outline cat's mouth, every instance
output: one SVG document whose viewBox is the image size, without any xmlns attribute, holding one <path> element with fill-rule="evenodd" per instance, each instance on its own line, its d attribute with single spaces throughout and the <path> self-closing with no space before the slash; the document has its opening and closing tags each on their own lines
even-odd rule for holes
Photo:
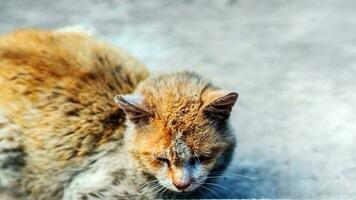
<svg viewBox="0 0 356 200">
<path fill-rule="evenodd" d="M 184 185 L 180 185 L 172 184 L 174 185 L 176 190 L 174 191 L 179 192 L 189 192 L 194 190 L 200 186 L 199 184 L 193 181 L 192 181 L 189 183 Z"/>
<path fill-rule="evenodd" d="M 163 189 L 162 190 L 163 192 L 158 193 L 156 196 L 156 198 L 167 199 L 185 199 L 196 198 L 196 199 L 200 198 L 202 194 L 201 187 L 201 186 L 205 184 L 191 183 L 195 185 L 192 185 L 185 189 L 181 190 L 176 189 L 162 185 L 161 185 Z"/>
<path fill-rule="evenodd" d="M 185 184 L 179 184 L 175 183 L 172 181 L 159 181 L 160 185 L 165 188 L 165 189 L 175 193 L 187 193 L 191 192 L 195 190 L 204 184 L 205 181 L 204 180 L 200 181 L 192 180 Z"/>
</svg>

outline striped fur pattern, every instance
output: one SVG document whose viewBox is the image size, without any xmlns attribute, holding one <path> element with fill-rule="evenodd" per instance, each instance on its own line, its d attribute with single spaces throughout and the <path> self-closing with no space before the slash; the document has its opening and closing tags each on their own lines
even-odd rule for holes
<svg viewBox="0 0 356 200">
<path fill-rule="evenodd" d="M 25 165 L 24 160 L 24 152 L 20 141 L 20 130 L 18 126 L 10 121 L 4 114 L 0 113 L 0 187 L 5 187 L 11 189 L 18 186 L 20 179 L 20 169 Z"/>
<path fill-rule="evenodd" d="M 215 174 L 219 171 L 223 171 L 231 159 L 231 155 L 235 145 L 235 138 L 229 127 L 228 119 L 233 106 L 239 94 L 217 88 L 197 74 L 188 72 L 180 73 L 166 74 L 148 79 L 139 85 L 134 95 L 120 95 L 115 98 L 117 103 L 122 107 L 130 120 L 128 124 L 132 128 L 126 136 L 129 152 L 138 164 L 137 168 L 154 175 L 163 189 L 168 189 L 167 195 L 171 192 L 189 194 L 204 184 L 211 173 Z"/>
<path fill-rule="evenodd" d="M 122 146 L 123 133 L 125 129 L 125 114 L 113 101 L 114 94 L 125 94 L 133 92 L 137 85 L 148 76 L 148 72 L 142 64 L 125 52 L 107 45 L 82 34 L 65 32 L 32 30 L 22 30 L 0 37 L 0 183 L 0 192 L 6 190 L 18 194 L 22 194 L 29 199 L 61 199 L 63 195 L 65 186 L 69 184 L 75 176 L 86 170 L 101 157 L 115 148 Z"/>
<path fill-rule="evenodd" d="M 186 72 L 167 74 L 149 78 L 146 68 L 135 59 L 123 51 L 109 46 L 83 34 L 57 31 L 23 30 L 0 37 L 0 196 L 11 195 L 16 199 L 44 200 L 133 199 L 151 199 L 157 197 L 164 198 L 172 195 L 184 198 L 195 197 L 196 191 L 206 183 L 210 174 L 223 171 L 230 161 L 235 144 L 235 138 L 229 127 L 228 118 L 238 97 L 237 93 L 219 89 L 195 73 Z"/>
</svg>

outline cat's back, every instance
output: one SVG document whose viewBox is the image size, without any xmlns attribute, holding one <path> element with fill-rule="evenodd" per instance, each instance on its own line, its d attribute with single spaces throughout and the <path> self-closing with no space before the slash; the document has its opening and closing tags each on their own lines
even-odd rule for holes
<svg viewBox="0 0 356 200">
<path fill-rule="evenodd" d="M 25 110 L 31 111 L 30 107 L 36 106 L 40 109 L 42 104 L 69 103 L 76 102 L 80 104 L 89 106 L 98 103 L 107 103 L 113 105 L 112 100 L 113 95 L 117 93 L 122 94 L 132 92 L 138 83 L 147 77 L 148 74 L 144 66 L 125 52 L 111 47 L 82 34 L 52 31 L 24 30 L 5 35 L 0 37 L 0 111 L 5 109 L 8 114 L 18 115 Z"/>
<path fill-rule="evenodd" d="M 41 193 L 55 194 L 66 179 L 70 180 L 71 175 L 65 171 L 72 171 L 86 162 L 88 156 L 97 153 L 106 148 L 108 142 L 122 138 L 124 114 L 118 109 L 113 100 L 115 94 L 131 93 L 136 88 L 137 84 L 147 77 L 148 73 L 144 66 L 125 52 L 109 46 L 82 34 L 53 31 L 24 30 L 5 35 L 0 37 L 0 141 L 8 143 L 18 151 L 25 152 L 26 156 L 21 164 L 22 172 L 21 184 L 25 191 L 30 193 L 35 199 L 40 199 Z M 10 144 L 14 140 L 18 140 L 15 135 L 22 135 L 16 145 Z M 4 179 L 0 172 L 0 180 Z M 49 181 L 54 184 L 48 186 Z"/>
<path fill-rule="evenodd" d="M 137 83 L 146 78 L 147 72 L 143 66 L 128 54 L 82 34 L 52 31 L 24 30 L 5 35 L 0 37 L 0 74 L 2 97 L 7 96 L 34 94 L 38 89 L 53 89 L 62 87 L 66 87 L 67 91 L 74 91 L 77 87 L 83 92 L 88 87 L 82 87 L 86 85 L 94 86 L 102 90 L 110 90 L 121 93 L 129 93 L 136 87 Z M 7 91 L 10 87 L 13 91 Z"/>
</svg>

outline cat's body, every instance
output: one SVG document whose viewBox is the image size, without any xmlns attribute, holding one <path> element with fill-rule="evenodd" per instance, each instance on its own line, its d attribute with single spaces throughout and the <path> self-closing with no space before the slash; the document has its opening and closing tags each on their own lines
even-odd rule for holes
<svg viewBox="0 0 356 200">
<path fill-rule="evenodd" d="M 86 168 L 102 154 L 120 143 L 125 128 L 124 123 L 124 113 L 118 108 L 113 100 L 114 94 L 124 94 L 133 92 L 137 84 L 147 77 L 148 73 L 142 65 L 125 53 L 81 35 L 72 33 L 29 31 L 20 31 L 0 38 L 0 143 L 0 154 L 4 157 L 8 154 L 8 160 L 1 160 L 0 180 L 1 186 L 19 189 L 31 195 L 35 199 L 46 199 L 41 197 L 50 195 L 54 199 L 62 195 L 63 188 L 68 184 L 75 175 Z M 21 170 L 20 178 L 16 171 Z"/>
<path fill-rule="evenodd" d="M 140 82 L 147 78 L 148 73 L 144 66 L 125 53 L 80 34 L 32 30 L 16 32 L 0 38 L 0 193 L 5 190 L 21 197 L 32 199 L 113 199 L 152 198 L 158 191 L 148 183 L 158 183 L 176 192 L 193 190 L 204 182 L 210 170 L 217 168 L 222 169 L 228 164 L 235 141 L 225 122 L 237 97 L 236 93 L 221 92 L 194 74 L 184 73 L 163 76 L 148 80 L 136 89 Z M 122 95 L 116 98 L 117 107 L 113 99 L 116 94 Z M 203 161 L 195 164 L 193 158 Z M 123 96 L 135 91 L 136 95 Z M 220 120 L 215 122 L 212 117 Z"/>
</svg>

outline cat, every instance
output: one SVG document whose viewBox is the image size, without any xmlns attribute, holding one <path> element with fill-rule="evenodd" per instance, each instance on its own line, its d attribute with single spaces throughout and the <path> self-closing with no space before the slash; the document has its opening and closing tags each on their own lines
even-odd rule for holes
<svg viewBox="0 0 356 200">
<path fill-rule="evenodd" d="M 225 91 L 214 86 L 196 73 L 182 72 L 150 76 L 145 66 L 124 51 L 112 47 L 82 34 L 56 31 L 22 30 L 0 37 L 0 192 L 10 193 L 17 199 L 142 199 L 165 198 L 198 198 L 205 183 L 211 182 L 228 167 L 235 145 L 235 137 L 230 128 L 228 119 L 239 94 L 235 92 Z"/>
</svg>

